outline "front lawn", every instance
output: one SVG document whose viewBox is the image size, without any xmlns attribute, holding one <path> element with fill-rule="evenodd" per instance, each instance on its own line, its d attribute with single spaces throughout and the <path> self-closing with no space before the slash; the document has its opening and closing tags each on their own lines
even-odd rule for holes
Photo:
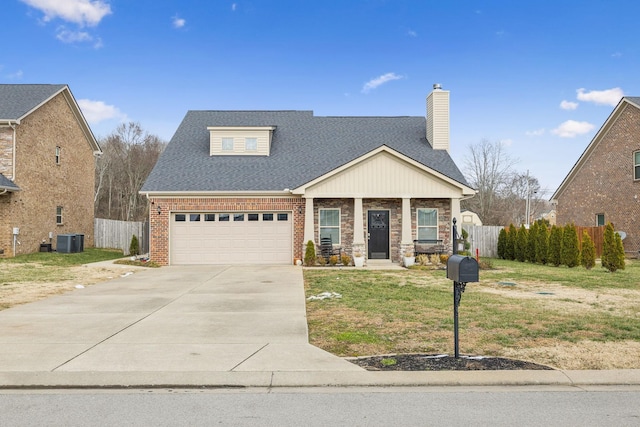
<svg viewBox="0 0 640 427">
<path fill-rule="evenodd" d="M 514 261 L 492 260 L 495 269 L 480 271 L 480 283 L 468 283 L 459 308 L 461 353 L 513 357 L 567 369 L 640 368 L 637 355 L 640 351 L 640 261 L 629 262 L 625 270 L 611 273 L 599 267 L 592 269 L 540 266 Z M 343 297 L 306 302 L 311 343 L 339 356 L 355 356 L 400 353 L 453 353 L 453 308 L 452 283 L 442 270 L 420 270 L 389 271 L 349 269 L 304 270 L 306 296 L 335 291 Z"/>
</svg>

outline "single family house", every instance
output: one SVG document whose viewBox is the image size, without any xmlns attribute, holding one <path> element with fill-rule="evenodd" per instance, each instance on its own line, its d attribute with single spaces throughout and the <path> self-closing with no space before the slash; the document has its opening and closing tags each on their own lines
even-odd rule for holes
<svg viewBox="0 0 640 427">
<path fill-rule="evenodd" d="M 84 246 L 93 245 L 94 196 L 95 156 L 102 152 L 67 85 L 31 84 L 18 85 L 0 84 L 0 256 L 7 257 L 39 251 L 41 243 L 50 244 L 60 234 L 84 234 Z"/>
<path fill-rule="evenodd" d="M 359 251 L 368 258 L 400 262 L 404 251 L 413 251 L 415 239 L 430 239 L 451 249 L 452 219 L 460 216 L 460 200 L 475 195 L 449 154 L 449 92 L 436 85 L 427 98 L 426 117 L 318 117 L 311 111 L 189 111 L 178 128 L 140 191 L 150 200 L 150 259 L 161 264 L 289 264 L 303 257 L 305 242 L 312 241 L 319 246 L 321 237 L 330 237 L 333 245 L 349 255 Z"/>
<path fill-rule="evenodd" d="M 640 249 L 640 97 L 623 97 L 589 144 L 551 198 L 556 205 L 557 224 L 572 222 L 580 226 L 602 226 L 611 221 L 617 231 L 622 231 L 626 236 L 623 240 L 625 252 L 630 256 L 637 256 Z"/>
</svg>

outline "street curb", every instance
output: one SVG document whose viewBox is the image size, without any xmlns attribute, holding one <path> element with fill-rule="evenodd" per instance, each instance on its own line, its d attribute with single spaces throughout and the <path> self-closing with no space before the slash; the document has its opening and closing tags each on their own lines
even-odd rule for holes
<svg viewBox="0 0 640 427">
<path fill-rule="evenodd" d="M 81 388 L 213 388 L 337 387 L 456 386 L 604 386 L 615 385 L 640 385 L 640 370 L 568 371 L 529 371 L 525 370 L 503 371 L 447 371 L 417 372 L 397 371 L 375 372 L 366 371 L 362 372 L 349 371 L 341 372 L 280 371 L 268 372 L 77 372 L 0 372 L 0 389 Z"/>
</svg>

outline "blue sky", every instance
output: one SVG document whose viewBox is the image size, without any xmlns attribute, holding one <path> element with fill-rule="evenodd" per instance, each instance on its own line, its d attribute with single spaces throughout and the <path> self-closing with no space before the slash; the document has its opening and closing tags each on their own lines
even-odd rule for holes
<svg viewBox="0 0 640 427">
<path fill-rule="evenodd" d="M 319 116 L 416 116 L 425 114 L 425 98 L 435 82 L 451 92 L 451 154 L 463 170 L 468 147 L 484 139 L 503 142 L 506 153 L 519 160 L 515 169 L 529 172 L 552 194 L 623 95 L 640 96 L 640 34 L 637 30 L 640 2 L 633 0 L 523 0 L 519 1 L 343 0 L 306 1 L 280 0 L 5 0 L 3 7 L 0 83 L 67 83 L 70 87 L 97 137 L 107 136 L 121 121 L 137 121 L 148 131 L 169 140 L 188 109 L 233 110 L 312 110 Z"/>
</svg>

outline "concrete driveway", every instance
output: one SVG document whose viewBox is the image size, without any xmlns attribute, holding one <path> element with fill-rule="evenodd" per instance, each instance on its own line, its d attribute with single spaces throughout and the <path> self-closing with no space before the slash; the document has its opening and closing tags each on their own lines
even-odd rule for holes
<svg viewBox="0 0 640 427">
<path fill-rule="evenodd" d="M 0 312 L 0 373 L 37 372 L 97 373 L 104 372 L 193 372 L 362 371 L 359 367 L 308 344 L 302 271 L 298 266 L 171 266 L 141 271 L 134 274 Z"/>
</svg>

